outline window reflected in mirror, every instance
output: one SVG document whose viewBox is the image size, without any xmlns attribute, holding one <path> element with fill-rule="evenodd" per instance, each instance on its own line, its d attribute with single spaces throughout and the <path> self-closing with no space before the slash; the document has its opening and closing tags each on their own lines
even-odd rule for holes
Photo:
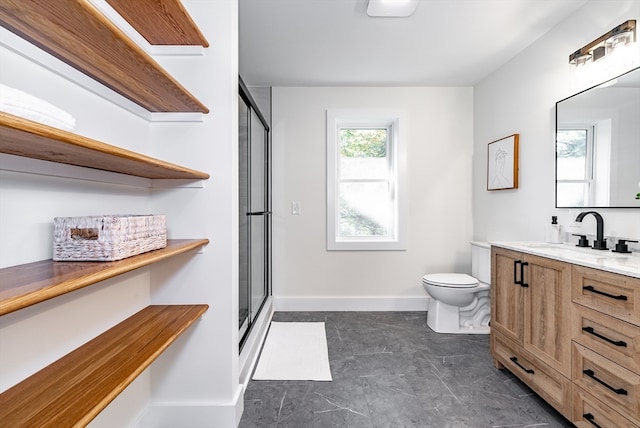
<svg viewBox="0 0 640 428">
<path fill-rule="evenodd" d="M 592 128 L 583 127 L 579 129 L 559 129 L 557 133 L 557 201 L 560 206 L 589 206 L 592 196 L 593 171 L 592 142 Z"/>
</svg>

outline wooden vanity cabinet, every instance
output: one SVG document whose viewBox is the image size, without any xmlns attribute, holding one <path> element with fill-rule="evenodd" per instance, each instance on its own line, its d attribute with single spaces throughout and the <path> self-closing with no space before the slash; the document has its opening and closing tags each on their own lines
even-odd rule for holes
<svg viewBox="0 0 640 428">
<path fill-rule="evenodd" d="M 571 355 L 570 342 L 571 264 L 493 246 L 492 251 L 492 299 L 491 342 L 494 364 L 499 368 L 506 367 L 552 404 L 559 411 L 569 418 L 570 411 L 570 391 Z M 506 347 L 512 355 L 504 352 Z"/>
<path fill-rule="evenodd" d="M 640 427 L 640 278 L 600 270 L 492 245 L 492 288 L 491 353 L 496 367 L 508 369 L 578 427 Z"/>
<path fill-rule="evenodd" d="M 529 255 L 525 255 L 523 259 L 525 284 L 523 301 L 524 311 L 523 315 L 524 321 L 523 331 L 524 348 L 535 356 L 543 363 L 568 377 L 571 369 L 571 363 L 569 342 L 571 336 L 570 321 L 571 317 L 570 302 L 571 265 L 551 259 Z"/>
<path fill-rule="evenodd" d="M 578 427 L 609 426 L 632 427 L 640 428 L 640 279 L 580 266 L 574 266 L 572 285 L 573 316 L 572 321 L 572 356 L 573 408 L 571 421 Z"/>
</svg>

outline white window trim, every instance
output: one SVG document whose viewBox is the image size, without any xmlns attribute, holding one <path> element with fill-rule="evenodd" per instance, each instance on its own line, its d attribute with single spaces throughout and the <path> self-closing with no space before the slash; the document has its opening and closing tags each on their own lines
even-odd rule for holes
<svg viewBox="0 0 640 428">
<path fill-rule="evenodd" d="M 592 206 L 595 199 L 595 161 L 594 157 L 597 127 L 596 123 L 590 122 L 592 123 L 577 123 L 565 125 L 558 129 L 561 131 L 582 130 L 587 131 L 586 163 L 585 178 L 583 179 L 556 179 L 557 183 L 563 184 L 580 183 L 584 183 L 587 187 L 587 193 L 585 196 L 585 207 Z"/>
<path fill-rule="evenodd" d="M 327 250 L 376 251 L 393 250 L 406 250 L 407 244 L 407 223 L 406 196 L 407 192 L 406 177 L 407 164 L 405 134 L 406 120 L 404 112 L 360 109 L 354 110 L 328 109 L 326 122 L 327 142 Z M 391 160 L 394 164 L 395 178 L 395 194 L 396 206 L 394 235 L 391 239 L 387 237 L 366 237 L 345 241 L 336 239 L 336 233 L 338 229 L 339 209 L 336 199 L 339 185 L 338 170 L 339 139 L 338 129 L 342 126 L 366 127 L 377 126 L 390 126 L 392 130 L 392 147 Z"/>
</svg>

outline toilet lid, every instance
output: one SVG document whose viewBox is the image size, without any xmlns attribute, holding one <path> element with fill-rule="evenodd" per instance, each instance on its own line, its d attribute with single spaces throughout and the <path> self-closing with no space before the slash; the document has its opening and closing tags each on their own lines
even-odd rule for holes
<svg viewBox="0 0 640 428">
<path fill-rule="evenodd" d="M 469 288 L 477 286 L 479 283 L 477 279 L 467 274 L 455 273 L 436 273 L 423 276 L 423 281 L 436 286 L 456 288 Z"/>
</svg>

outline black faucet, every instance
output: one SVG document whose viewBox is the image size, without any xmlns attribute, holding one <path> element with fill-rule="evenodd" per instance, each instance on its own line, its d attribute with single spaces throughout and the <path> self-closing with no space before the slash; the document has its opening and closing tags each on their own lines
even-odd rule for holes
<svg viewBox="0 0 640 428">
<path fill-rule="evenodd" d="M 581 222 L 586 215 L 591 214 L 595 217 L 597 224 L 596 239 L 593 244 L 593 248 L 599 250 L 607 250 L 607 243 L 603 233 L 604 229 L 604 221 L 602 216 L 598 213 L 594 211 L 590 211 L 586 212 L 583 212 L 578 215 L 576 219 L 577 222 Z"/>
</svg>

